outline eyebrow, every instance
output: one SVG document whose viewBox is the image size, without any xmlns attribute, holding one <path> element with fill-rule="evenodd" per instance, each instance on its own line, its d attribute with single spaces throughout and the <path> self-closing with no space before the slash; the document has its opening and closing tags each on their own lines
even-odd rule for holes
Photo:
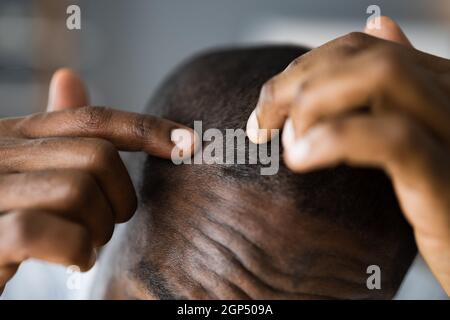
<svg viewBox="0 0 450 320">
<path fill-rule="evenodd" d="M 159 271 L 154 264 L 147 260 L 143 258 L 138 262 L 137 266 L 133 269 L 132 273 L 138 280 L 144 284 L 147 290 L 161 300 L 172 300 L 181 299 L 175 293 L 170 290 L 167 282 Z"/>
</svg>

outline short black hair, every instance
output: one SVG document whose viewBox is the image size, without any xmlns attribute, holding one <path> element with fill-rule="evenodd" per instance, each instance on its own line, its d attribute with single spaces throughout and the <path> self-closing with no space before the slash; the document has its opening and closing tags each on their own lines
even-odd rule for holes
<svg viewBox="0 0 450 320">
<path fill-rule="evenodd" d="M 391 183 L 387 176 L 381 170 L 366 168 L 353 168 L 343 165 L 337 167 L 304 174 L 294 174 L 281 163 L 279 172 L 272 176 L 260 176 L 258 165 L 202 165 L 200 170 L 197 165 L 183 171 L 190 171 L 190 176 L 198 182 L 212 175 L 219 176 L 227 183 L 242 184 L 266 192 L 275 193 L 294 198 L 300 215 L 313 215 L 357 232 L 363 238 L 377 246 L 387 246 L 391 257 L 392 291 L 396 291 L 416 252 L 412 231 L 402 214 Z M 223 130 L 227 128 L 245 128 L 247 119 L 254 108 L 262 85 L 272 77 L 283 70 L 292 60 L 305 53 L 307 49 L 294 46 L 264 46 L 266 47 L 219 49 L 201 54 L 185 62 L 173 72 L 155 93 L 147 107 L 146 112 L 190 126 L 197 120 L 202 120 L 204 129 L 217 128 Z M 144 169 L 139 195 L 144 204 L 155 199 L 154 193 L 170 192 L 170 185 L 176 183 L 179 171 L 170 161 L 158 159 L 149 156 Z M 168 292 L 161 296 L 171 296 Z M 156 285 L 160 287 L 160 280 Z"/>
</svg>

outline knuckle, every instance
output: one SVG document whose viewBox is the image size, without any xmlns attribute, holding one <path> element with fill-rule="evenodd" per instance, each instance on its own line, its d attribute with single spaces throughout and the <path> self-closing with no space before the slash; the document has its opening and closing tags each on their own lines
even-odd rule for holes
<svg viewBox="0 0 450 320">
<path fill-rule="evenodd" d="M 11 235 L 11 243 L 14 243 L 16 247 L 20 250 L 24 250 L 38 237 L 39 233 L 39 227 L 31 220 L 30 215 L 24 212 L 17 211 L 10 214 L 9 231 Z M 19 252 L 19 255 L 23 256 L 24 254 Z"/>
<path fill-rule="evenodd" d="M 342 44 L 351 48 L 362 48 L 366 47 L 371 41 L 372 39 L 373 38 L 368 35 L 362 32 L 352 32 L 347 34 L 340 38 L 340 41 Z"/>
<path fill-rule="evenodd" d="M 148 141 L 152 135 L 156 128 L 155 127 L 157 124 L 154 118 L 147 116 L 137 115 L 133 120 L 133 124 L 131 127 L 132 129 L 132 133 L 135 138 L 140 141 Z"/>
<path fill-rule="evenodd" d="M 389 150 L 391 158 L 399 159 L 401 160 L 408 156 L 408 154 L 415 145 L 418 138 L 416 128 L 411 122 L 406 120 L 399 119 L 394 127 L 392 125 L 390 137 L 392 137 L 386 142 L 390 144 Z"/>
<path fill-rule="evenodd" d="M 75 111 L 76 115 L 76 119 L 78 120 L 78 125 L 81 129 L 88 130 L 97 130 L 105 128 L 108 124 L 112 116 L 112 110 L 106 107 L 96 106 L 91 106 L 87 107 L 80 108 Z"/>
<path fill-rule="evenodd" d="M 316 106 L 321 102 L 317 100 L 317 96 L 312 94 L 312 86 L 310 81 L 306 81 L 302 84 L 301 91 L 301 97 L 296 106 L 291 109 L 292 117 L 299 118 L 297 119 L 302 119 L 303 122 L 314 123 L 322 118 L 321 113 L 321 109 Z"/>
<path fill-rule="evenodd" d="M 270 103 L 276 100 L 276 88 L 278 80 L 278 79 L 277 75 L 268 81 L 262 86 L 260 94 L 260 103 Z"/>
<path fill-rule="evenodd" d="M 397 50 L 387 49 L 382 49 L 379 54 L 379 58 L 376 62 L 375 67 L 378 72 L 378 76 L 383 80 L 390 78 L 396 77 L 404 73 L 405 70 L 402 57 Z"/>
<path fill-rule="evenodd" d="M 100 139 L 89 139 L 90 145 L 87 151 L 87 166 L 94 168 L 104 168 L 108 163 L 112 161 L 118 157 L 118 152 L 112 143 L 108 141 Z"/>
<path fill-rule="evenodd" d="M 303 55 L 301 56 L 296 58 L 292 61 L 289 64 L 286 69 L 286 70 L 299 66 L 302 62 L 303 64 L 304 60 Z"/>
<path fill-rule="evenodd" d="M 331 123 L 325 127 L 325 130 L 326 136 L 333 138 L 331 139 L 337 140 L 343 137 L 346 133 L 347 132 L 348 126 L 344 121 L 340 120 L 336 120 Z"/>
<path fill-rule="evenodd" d="M 79 172 L 75 175 L 71 175 L 70 178 L 66 179 L 62 188 L 63 192 L 62 191 L 65 206 L 72 209 L 75 205 L 88 202 L 90 198 L 93 193 L 92 190 L 94 190 L 94 181 L 87 173 Z"/>
</svg>

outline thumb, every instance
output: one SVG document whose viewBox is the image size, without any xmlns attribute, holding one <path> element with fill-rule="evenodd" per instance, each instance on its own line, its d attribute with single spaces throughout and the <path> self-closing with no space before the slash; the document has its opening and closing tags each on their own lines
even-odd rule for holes
<svg viewBox="0 0 450 320">
<path fill-rule="evenodd" d="M 382 39 L 391 41 L 407 46 L 412 47 L 411 43 L 402 30 L 398 24 L 390 18 L 385 16 L 372 18 L 368 21 L 364 31 L 365 33 Z"/>
<path fill-rule="evenodd" d="M 80 77 L 72 70 L 64 68 L 56 71 L 52 77 L 50 84 L 48 103 L 47 107 L 47 111 L 53 111 L 77 108 L 85 106 L 89 104 L 88 94 L 84 84 Z"/>
</svg>

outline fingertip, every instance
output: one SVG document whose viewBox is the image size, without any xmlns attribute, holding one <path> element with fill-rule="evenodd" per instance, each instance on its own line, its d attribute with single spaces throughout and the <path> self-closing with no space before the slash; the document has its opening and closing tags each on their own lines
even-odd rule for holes
<svg viewBox="0 0 450 320">
<path fill-rule="evenodd" d="M 302 166 L 308 159 L 311 153 L 311 145 L 308 139 L 300 139 L 287 147 L 284 154 L 284 158 L 287 165 L 290 169 L 295 170 L 299 170 Z"/>
<path fill-rule="evenodd" d="M 249 140 L 256 144 L 258 143 L 258 133 L 259 127 L 258 120 L 256 114 L 256 110 L 254 110 L 248 119 L 246 127 L 247 137 L 248 135 Z"/>
<path fill-rule="evenodd" d="M 386 26 L 388 27 L 392 25 L 396 25 L 396 24 L 390 17 L 386 16 L 371 16 L 367 21 L 366 25 L 365 30 L 369 30 L 376 29 L 378 28 L 375 28 L 376 23 L 379 23 L 379 27 Z"/>
<path fill-rule="evenodd" d="M 272 137 L 270 133 L 268 132 L 272 130 L 260 129 L 256 109 L 251 113 L 251 114 L 247 122 L 246 128 L 246 132 L 249 139 L 249 140 L 255 144 L 260 144 L 267 143 Z"/>
<path fill-rule="evenodd" d="M 79 79 L 79 77 L 76 72 L 69 68 L 64 67 L 56 70 L 53 75 L 53 78 L 59 79 L 64 78 L 75 78 Z"/>
<path fill-rule="evenodd" d="M 88 105 L 88 95 L 84 84 L 79 75 L 72 70 L 67 68 L 60 68 L 53 75 L 50 84 L 48 104 L 47 111 L 54 111 L 82 107 Z"/>
<path fill-rule="evenodd" d="M 194 130 L 192 130 L 193 138 L 194 142 L 192 146 L 191 156 L 192 154 L 192 156 L 196 154 L 200 149 L 201 141 L 200 137 L 196 131 Z"/>
<path fill-rule="evenodd" d="M 413 47 L 411 43 L 404 33 L 400 26 L 392 19 L 386 16 L 381 16 L 379 17 L 374 17 L 368 20 L 365 28 L 364 32 L 375 37 L 405 45 Z"/>
<path fill-rule="evenodd" d="M 176 149 L 174 154 L 181 154 L 181 158 L 184 159 L 192 157 L 195 153 L 199 150 L 201 141 L 196 131 L 186 127 L 187 128 L 176 128 L 171 130 L 170 134 L 170 138 Z"/>
<path fill-rule="evenodd" d="M 391 18 L 387 16 L 380 16 L 380 24 L 382 29 L 394 31 L 398 32 L 402 34 L 403 34 L 403 32 L 399 24 Z"/>
<path fill-rule="evenodd" d="M 283 128 L 282 139 L 282 143 L 284 148 L 288 148 L 295 140 L 295 133 L 292 119 L 290 118 L 288 118 L 285 123 Z"/>
</svg>

